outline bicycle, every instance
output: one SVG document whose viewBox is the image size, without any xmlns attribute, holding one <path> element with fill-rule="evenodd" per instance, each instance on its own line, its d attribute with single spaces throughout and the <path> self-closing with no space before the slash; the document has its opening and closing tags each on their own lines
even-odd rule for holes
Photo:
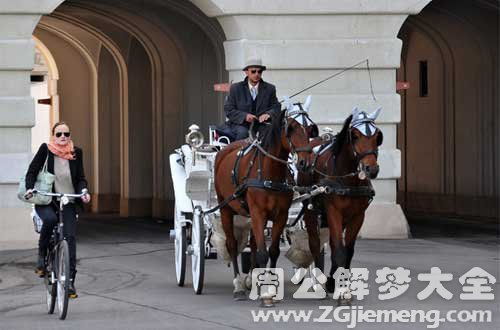
<svg viewBox="0 0 500 330">
<path fill-rule="evenodd" d="M 58 225 L 54 227 L 53 233 L 50 240 L 45 262 L 46 269 L 44 277 L 44 281 L 46 289 L 46 298 L 48 314 L 53 314 L 57 303 L 59 319 L 64 320 L 67 314 L 69 301 L 70 267 L 69 248 L 68 243 L 64 237 L 63 207 L 69 203 L 69 198 L 81 198 L 88 193 L 88 189 L 83 189 L 81 194 L 67 194 L 46 192 L 34 190 L 31 192 L 34 194 L 39 194 L 47 196 L 59 197 Z"/>
</svg>

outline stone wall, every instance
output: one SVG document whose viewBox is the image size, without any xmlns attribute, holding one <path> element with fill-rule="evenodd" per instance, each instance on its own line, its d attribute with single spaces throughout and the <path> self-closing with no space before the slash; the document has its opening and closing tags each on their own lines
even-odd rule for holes
<svg viewBox="0 0 500 330">
<path fill-rule="evenodd" d="M 224 44 L 226 68 L 229 72 L 229 79 L 236 81 L 242 78 L 241 67 L 248 56 L 260 56 L 269 69 L 263 78 L 277 85 L 279 96 L 287 95 L 366 58 L 370 61 L 373 88 L 377 101 L 372 98 L 369 85 L 368 72 L 364 66 L 355 69 L 308 92 L 313 95 L 313 118 L 323 125 L 339 125 L 355 105 L 371 109 L 382 105 L 383 111 L 379 124 L 386 136 L 380 156 L 381 176 L 375 183 L 378 195 L 370 209 L 361 235 L 365 237 L 385 237 L 400 238 L 408 236 L 407 225 L 403 214 L 396 202 L 396 180 L 400 175 L 400 152 L 395 148 L 396 126 L 400 119 L 400 100 L 395 91 L 395 73 L 400 63 L 401 41 L 396 37 L 401 25 L 408 15 L 418 13 L 430 0 L 371 1 L 365 0 L 321 1 L 197 0 L 191 1 L 208 16 L 217 18 L 223 29 L 227 40 Z M 51 12 L 63 1 L 59 0 L 19 0 L 0 2 L 0 196 L 0 241 L 34 239 L 28 216 L 28 208 L 15 198 L 17 183 L 31 156 L 30 131 L 34 123 L 34 104 L 31 98 L 29 77 L 33 64 L 34 45 L 31 36 L 40 16 Z M 304 99 L 305 94 L 296 99 Z"/>
</svg>

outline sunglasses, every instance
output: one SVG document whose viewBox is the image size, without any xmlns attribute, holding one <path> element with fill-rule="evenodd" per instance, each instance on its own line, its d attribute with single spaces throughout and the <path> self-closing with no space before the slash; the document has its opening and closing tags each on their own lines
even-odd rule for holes
<svg viewBox="0 0 500 330">
<path fill-rule="evenodd" d="M 258 69 L 253 69 L 249 71 L 253 74 L 257 73 L 262 74 L 263 70 L 262 69 L 256 70 Z"/>
<path fill-rule="evenodd" d="M 70 137 L 71 133 L 69 132 L 59 132 L 55 133 L 55 135 L 58 139 L 59 138 L 64 134 L 65 137 Z"/>
</svg>

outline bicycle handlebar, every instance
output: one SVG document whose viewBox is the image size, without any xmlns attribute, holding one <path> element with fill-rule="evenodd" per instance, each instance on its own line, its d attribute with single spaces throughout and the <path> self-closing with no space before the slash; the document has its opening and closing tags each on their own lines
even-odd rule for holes
<svg viewBox="0 0 500 330">
<path fill-rule="evenodd" d="M 87 189 L 83 189 L 81 194 L 73 194 L 57 193 L 47 192 L 35 190 L 32 191 L 33 194 L 38 194 L 46 196 L 61 197 L 67 197 L 80 198 L 89 193 Z"/>
</svg>

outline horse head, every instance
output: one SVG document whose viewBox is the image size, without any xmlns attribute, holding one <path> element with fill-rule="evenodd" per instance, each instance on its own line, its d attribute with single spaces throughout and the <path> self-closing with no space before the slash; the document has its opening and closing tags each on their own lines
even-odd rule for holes
<svg viewBox="0 0 500 330">
<path fill-rule="evenodd" d="M 353 155 L 358 166 L 358 170 L 361 175 L 366 175 L 371 179 L 375 179 L 379 172 L 379 166 L 377 161 L 378 155 L 378 149 L 383 141 L 383 134 L 380 129 L 375 126 L 375 121 L 381 111 L 381 107 L 369 114 L 364 111 L 355 108 L 352 113 L 352 119 L 350 123 L 349 133 L 347 137 L 352 149 Z"/>
<path fill-rule="evenodd" d="M 310 94 L 302 105 L 300 102 L 294 103 L 288 97 L 284 96 L 284 104 L 286 108 L 289 117 L 291 117 L 299 122 L 305 128 L 309 138 L 313 138 L 318 137 L 319 133 L 318 126 L 313 122 L 309 116 L 309 110 L 311 105 L 312 97 Z"/>
<path fill-rule="evenodd" d="M 305 127 L 293 118 L 285 115 L 284 122 L 285 128 L 282 132 L 281 140 L 283 148 L 290 153 L 291 153 L 297 168 L 297 170 L 304 172 L 308 171 L 310 164 L 310 158 L 309 156 L 312 150 L 311 146 L 309 144 L 309 135 Z M 286 110 L 282 112 L 286 114 Z"/>
</svg>

